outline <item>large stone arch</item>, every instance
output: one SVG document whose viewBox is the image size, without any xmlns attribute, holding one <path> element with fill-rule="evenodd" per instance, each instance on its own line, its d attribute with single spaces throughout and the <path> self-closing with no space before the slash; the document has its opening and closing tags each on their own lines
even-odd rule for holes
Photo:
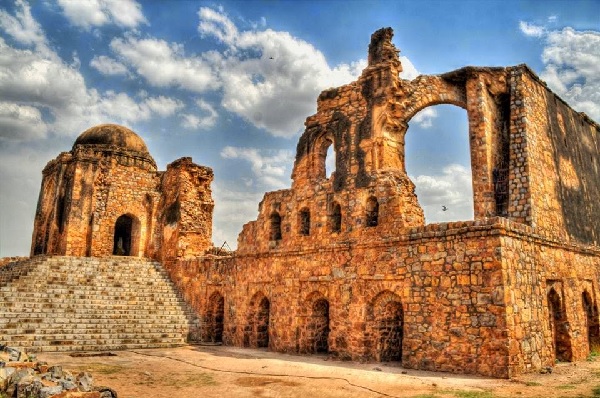
<svg viewBox="0 0 600 398">
<path fill-rule="evenodd" d="M 469 135 L 473 189 L 474 219 L 480 219 L 497 215 L 508 216 L 509 187 L 507 178 L 510 160 L 510 133 L 507 128 L 510 103 L 510 94 L 506 79 L 506 72 L 504 68 L 480 68 L 466 67 L 446 74 L 434 76 L 420 76 L 412 81 L 403 81 L 398 96 L 398 102 L 390 106 L 391 111 L 388 120 L 395 119 L 390 128 L 397 130 L 401 137 L 401 162 L 405 172 L 404 144 L 409 122 L 419 111 L 432 106 L 444 104 L 455 105 L 466 110 L 469 123 Z"/>
</svg>

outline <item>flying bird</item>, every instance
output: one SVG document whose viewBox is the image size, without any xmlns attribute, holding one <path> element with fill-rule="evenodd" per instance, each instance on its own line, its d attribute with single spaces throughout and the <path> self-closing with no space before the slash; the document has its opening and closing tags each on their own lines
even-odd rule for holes
<svg viewBox="0 0 600 398">
<path fill-rule="evenodd" d="M 447 211 L 448 210 L 446 206 L 444 204 L 442 207 L 442 211 Z"/>
</svg>

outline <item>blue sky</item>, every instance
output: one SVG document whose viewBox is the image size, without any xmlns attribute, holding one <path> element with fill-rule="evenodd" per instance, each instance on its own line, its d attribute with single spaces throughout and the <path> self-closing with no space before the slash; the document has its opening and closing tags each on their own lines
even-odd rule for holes
<svg viewBox="0 0 600 398">
<path fill-rule="evenodd" d="M 320 90 L 354 81 L 365 66 L 370 35 L 382 26 L 394 28 L 394 42 L 401 52 L 405 80 L 421 74 L 439 74 L 465 66 L 508 66 L 526 63 L 574 108 L 600 121 L 600 1 L 275 1 L 194 1 L 66 0 L 50 1 L 0 0 L 0 256 L 28 255 L 34 216 L 44 164 L 69 148 L 83 130 L 100 123 L 123 123 L 141 135 L 162 171 L 170 161 L 186 155 L 214 170 L 213 196 L 216 202 L 213 241 L 219 247 L 225 240 L 233 248 L 242 225 L 256 217 L 258 204 L 264 192 L 289 187 L 296 143 L 306 117 L 316 112 L 316 99 Z M 426 109 L 412 119 L 407 137 L 407 167 L 429 222 L 472 219 L 471 179 L 466 111 L 452 106 L 439 106 Z"/>
</svg>

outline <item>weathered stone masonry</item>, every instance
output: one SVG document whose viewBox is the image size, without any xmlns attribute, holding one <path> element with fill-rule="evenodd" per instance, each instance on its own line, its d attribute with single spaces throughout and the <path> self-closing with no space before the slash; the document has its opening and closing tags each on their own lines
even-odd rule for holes
<svg viewBox="0 0 600 398">
<path fill-rule="evenodd" d="M 223 257 L 205 254 L 210 245 L 212 172 L 184 158 L 158 173 L 142 142 L 128 143 L 87 142 L 83 133 L 70 151 L 46 166 L 31 253 L 108 256 L 117 249 L 120 229 L 131 255 L 160 259 L 188 301 L 203 319 L 202 340 L 295 353 L 327 353 L 342 359 L 396 361 L 406 367 L 507 377 L 553 365 L 556 360 L 582 360 L 600 340 L 598 309 L 600 274 L 600 126 L 564 103 L 525 65 L 503 68 L 467 67 L 437 76 L 420 76 L 411 81 L 398 78 L 402 68 L 389 27 L 372 34 L 368 66 L 356 82 L 320 93 L 316 114 L 306 119 L 306 129 L 298 141 L 291 188 L 264 194 L 257 219 L 243 226 L 236 251 Z M 405 166 L 404 139 L 411 118 L 421 110 L 437 104 L 453 104 L 468 111 L 475 220 L 427 225 Z M 330 177 L 324 172 L 328 148 L 336 150 L 336 170 Z M 118 223 L 121 215 L 129 215 L 133 226 Z M 90 161 L 82 154 L 95 152 Z"/>
</svg>

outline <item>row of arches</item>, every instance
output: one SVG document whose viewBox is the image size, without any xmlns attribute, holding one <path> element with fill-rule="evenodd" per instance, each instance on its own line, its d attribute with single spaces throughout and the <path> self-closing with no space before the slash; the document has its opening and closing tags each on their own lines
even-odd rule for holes
<svg viewBox="0 0 600 398">
<path fill-rule="evenodd" d="M 364 223 L 366 227 L 376 227 L 379 223 L 379 203 L 376 197 L 372 196 L 367 199 L 365 206 L 365 216 Z M 342 228 L 342 214 L 341 205 L 337 202 L 333 202 L 328 219 L 329 232 L 336 233 L 341 232 Z M 298 234 L 302 236 L 309 236 L 311 233 L 311 214 L 309 208 L 305 207 L 298 212 Z M 282 216 L 275 210 L 270 216 L 270 230 L 269 235 L 271 241 L 282 240 Z"/>
<path fill-rule="evenodd" d="M 376 360 L 383 362 L 402 361 L 402 346 L 404 323 L 404 313 L 402 303 L 399 296 L 389 291 L 384 291 L 375 297 L 367 311 L 367 322 L 369 326 L 365 331 L 364 340 L 366 350 L 373 352 Z M 330 305 L 329 300 L 317 292 L 313 292 L 306 301 L 300 317 L 302 329 L 299 335 L 298 350 L 303 353 L 326 354 L 330 352 L 330 334 L 331 328 Z M 268 348 L 270 340 L 270 318 L 271 304 L 269 299 L 262 293 L 256 293 L 250 301 L 243 329 L 242 343 L 244 347 Z M 209 298 L 204 320 L 202 341 L 210 343 L 223 343 L 224 317 L 224 296 L 218 292 L 214 292 Z"/>
<path fill-rule="evenodd" d="M 570 362 L 573 358 L 573 353 L 570 332 L 570 324 L 567 318 L 565 306 L 560 295 L 554 287 L 551 287 L 547 295 L 547 299 L 549 310 L 549 326 L 552 336 L 552 346 L 556 360 Z M 584 317 L 584 327 L 587 335 L 588 349 L 590 351 L 600 348 L 600 324 L 597 305 L 593 302 L 591 294 L 585 289 L 581 295 L 581 300 Z"/>
</svg>

